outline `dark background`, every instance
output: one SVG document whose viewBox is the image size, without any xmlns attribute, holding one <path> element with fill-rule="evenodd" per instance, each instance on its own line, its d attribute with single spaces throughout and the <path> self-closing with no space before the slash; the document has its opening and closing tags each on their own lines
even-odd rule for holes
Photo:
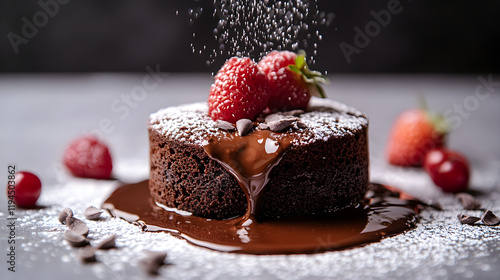
<svg viewBox="0 0 500 280">
<path fill-rule="evenodd" d="M 211 33 L 218 21 L 212 15 L 212 0 L 163 1 L 159 0 L 126 1 L 108 0 L 73 0 L 59 6 L 59 11 L 24 44 L 19 44 L 19 53 L 15 53 L 7 36 L 10 32 L 21 35 L 24 16 L 33 23 L 33 15 L 42 10 L 37 1 L 0 0 L 0 72 L 78 72 L 101 71 L 126 71 L 143 72 L 146 66 L 159 64 L 162 72 L 199 72 L 216 71 L 223 63 L 219 61 L 210 66 L 206 65 L 207 55 L 193 54 L 189 44 L 204 44 L 210 49 L 218 46 Z M 331 26 L 322 28 L 323 40 L 319 45 L 314 68 L 322 71 L 337 72 L 471 73 L 495 73 L 500 71 L 500 1 L 472 1 L 400 0 L 404 10 L 399 15 L 393 15 L 390 24 L 381 30 L 360 53 L 352 55 L 352 63 L 347 62 L 339 47 L 340 42 L 352 44 L 355 33 L 353 28 L 357 26 L 363 29 L 367 23 L 373 19 L 369 11 L 386 9 L 388 1 L 344 1 L 318 0 L 319 11 L 336 14 Z M 204 13 L 191 25 L 188 8 L 204 7 Z M 197 35 L 196 41 L 192 36 L 194 31 Z"/>
</svg>

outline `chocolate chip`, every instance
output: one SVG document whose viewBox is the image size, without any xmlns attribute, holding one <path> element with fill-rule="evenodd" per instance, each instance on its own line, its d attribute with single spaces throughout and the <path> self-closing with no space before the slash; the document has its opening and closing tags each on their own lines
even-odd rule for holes
<svg viewBox="0 0 500 280">
<path fill-rule="evenodd" d="M 274 132 L 281 132 L 290 127 L 295 121 L 296 120 L 282 119 L 281 120 L 268 122 L 269 129 Z"/>
<path fill-rule="evenodd" d="M 281 121 L 281 120 L 294 121 L 298 120 L 297 118 L 290 115 L 285 115 L 277 113 L 273 114 L 271 114 L 267 116 L 266 117 L 265 122 L 268 124 L 272 122 Z"/>
<path fill-rule="evenodd" d="M 476 222 L 480 220 L 480 218 L 472 216 L 464 215 L 461 214 L 457 216 L 460 222 L 460 223 L 465 224 L 472 225 L 476 223 Z"/>
<path fill-rule="evenodd" d="M 66 230 L 64 234 L 64 236 L 67 242 L 73 247 L 81 247 L 85 246 L 89 244 L 89 242 L 86 237 L 74 231 L 70 230 Z"/>
<path fill-rule="evenodd" d="M 101 250 L 105 250 L 113 248 L 116 248 L 116 242 L 115 244 L 116 236 L 114 234 L 107 237 L 102 240 L 96 245 L 96 249 Z"/>
<path fill-rule="evenodd" d="M 80 260 L 85 263 L 90 263 L 95 262 L 97 261 L 95 253 L 95 249 L 91 246 L 86 246 L 81 249 L 80 250 L 78 255 Z"/>
<path fill-rule="evenodd" d="M 460 202 L 464 208 L 464 209 L 469 210 L 477 210 L 481 208 L 481 203 L 478 201 L 471 195 L 467 193 L 460 193 L 455 196 Z"/>
<path fill-rule="evenodd" d="M 481 219 L 481 223 L 482 221 L 485 225 L 492 226 L 496 225 L 500 223 L 500 218 L 495 215 L 491 210 L 486 210 L 482 216 Z"/>
<path fill-rule="evenodd" d="M 300 121 L 297 121 L 296 124 L 297 128 L 307 128 L 307 125 L 304 123 Z"/>
<path fill-rule="evenodd" d="M 100 219 L 102 212 L 102 210 L 100 210 L 93 206 L 91 206 L 87 208 L 84 213 L 85 218 L 89 220 L 96 220 Z"/>
<path fill-rule="evenodd" d="M 251 130 L 253 127 L 253 122 L 249 119 L 241 119 L 236 122 L 236 127 L 241 137 L 242 136 L 247 135 Z"/>
<path fill-rule="evenodd" d="M 225 121 L 221 120 L 217 120 L 216 125 L 218 128 L 227 131 L 234 131 L 235 129 L 234 125 L 232 123 Z"/>
<path fill-rule="evenodd" d="M 61 224 L 66 224 L 66 221 L 68 217 L 73 217 L 73 213 L 71 209 L 69 208 L 64 208 L 60 213 L 58 217 L 58 219 Z"/>
<path fill-rule="evenodd" d="M 89 229 L 85 222 L 83 222 L 83 221 L 73 217 L 68 217 L 66 221 L 66 223 L 69 229 L 77 234 L 84 236 L 87 236 L 89 231 Z"/>
<path fill-rule="evenodd" d="M 161 266 L 165 264 L 165 258 L 167 257 L 167 253 L 163 252 L 158 252 L 148 251 L 145 257 L 140 260 L 141 267 L 142 267 L 145 272 L 151 275 L 156 275 L 158 274 L 158 270 Z"/>
<path fill-rule="evenodd" d="M 269 126 L 265 123 L 259 123 L 258 127 L 262 130 L 266 130 L 269 129 Z"/>
<path fill-rule="evenodd" d="M 118 210 L 113 210 L 113 212 L 112 212 L 115 217 L 118 217 L 125 220 L 126 221 L 130 223 L 132 223 L 138 220 L 140 216 L 133 214 Z"/>
</svg>

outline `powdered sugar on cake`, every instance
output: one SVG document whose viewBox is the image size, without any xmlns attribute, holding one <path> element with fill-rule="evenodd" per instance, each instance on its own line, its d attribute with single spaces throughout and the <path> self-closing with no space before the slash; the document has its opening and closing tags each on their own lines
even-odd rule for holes
<svg viewBox="0 0 500 280">
<path fill-rule="evenodd" d="M 292 144 L 297 145 L 309 144 L 318 141 L 326 141 L 331 137 L 337 137 L 345 135 L 353 134 L 354 131 L 359 130 L 368 125 L 368 120 L 362 113 L 355 109 L 346 105 L 332 100 L 316 98 L 312 98 L 310 102 L 309 110 L 299 116 L 300 121 L 308 127 L 293 132 L 300 133 L 300 137 L 297 137 Z M 179 141 L 186 141 L 198 145 L 207 145 L 209 139 L 223 137 L 228 133 L 218 128 L 216 122 L 212 120 L 208 114 L 208 108 L 206 102 L 200 102 L 162 109 L 157 112 L 150 115 L 149 124 L 152 128 L 160 132 L 169 138 Z"/>
</svg>

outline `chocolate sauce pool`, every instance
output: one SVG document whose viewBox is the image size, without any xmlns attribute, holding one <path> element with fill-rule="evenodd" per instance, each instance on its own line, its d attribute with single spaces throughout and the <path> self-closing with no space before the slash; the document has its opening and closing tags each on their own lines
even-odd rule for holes
<svg viewBox="0 0 500 280">
<path fill-rule="evenodd" d="M 144 231 L 163 231 L 184 239 L 193 244 L 218 251 L 253 254 L 279 254 L 312 253 L 343 249 L 378 241 L 384 237 L 397 234 L 414 227 L 417 220 L 418 205 L 415 201 L 402 199 L 392 188 L 386 188 L 382 185 L 372 184 L 367 194 L 366 205 L 362 205 L 326 216 L 271 220 L 258 222 L 248 222 L 241 225 L 242 217 L 225 220 L 214 220 L 197 217 L 185 212 L 168 209 L 156 204 L 149 194 L 148 181 L 144 181 L 139 183 L 120 186 L 105 202 L 102 208 L 109 209 L 114 216 L 121 217 L 130 222 L 137 221 L 144 225 Z"/>
</svg>

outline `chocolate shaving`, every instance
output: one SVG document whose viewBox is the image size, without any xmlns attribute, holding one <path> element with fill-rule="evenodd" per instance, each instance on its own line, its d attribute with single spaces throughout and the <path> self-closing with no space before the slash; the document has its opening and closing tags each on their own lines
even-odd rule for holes
<svg viewBox="0 0 500 280">
<path fill-rule="evenodd" d="M 165 264 L 165 258 L 167 257 L 167 253 L 163 252 L 158 252 L 148 251 L 145 257 L 140 260 L 141 267 L 142 267 L 145 272 L 151 275 L 157 275 L 160 267 Z"/>
<path fill-rule="evenodd" d="M 274 132 L 281 132 L 286 129 L 290 127 L 295 121 L 296 120 L 284 119 L 280 119 L 282 120 L 273 121 L 269 122 L 268 125 L 270 130 Z"/>
<path fill-rule="evenodd" d="M 495 215 L 491 210 L 486 210 L 482 216 L 481 218 L 481 222 L 485 224 L 485 225 L 492 226 L 496 225 L 500 223 L 500 218 Z"/>
<path fill-rule="evenodd" d="M 84 213 L 85 218 L 89 220 L 98 220 L 101 218 L 102 210 L 100 210 L 93 206 L 91 206 L 87 208 Z"/>
<path fill-rule="evenodd" d="M 271 114 L 266 116 L 265 121 L 267 123 L 279 120 L 280 118 L 281 120 L 281 115 L 279 114 Z"/>
<path fill-rule="evenodd" d="M 296 124 L 297 128 L 307 128 L 307 125 L 304 123 L 300 121 L 297 121 Z"/>
<path fill-rule="evenodd" d="M 86 246 L 80 250 L 78 255 L 80 259 L 83 263 L 92 263 L 97 261 L 95 253 L 95 249 L 91 246 Z"/>
<path fill-rule="evenodd" d="M 288 121 L 295 121 L 299 120 L 297 118 L 290 115 L 285 115 L 277 113 L 273 114 L 271 114 L 267 116 L 266 117 L 265 122 L 268 124 L 272 122 L 281 121 L 285 120 Z"/>
<path fill-rule="evenodd" d="M 251 130 L 253 127 L 253 122 L 249 119 L 241 119 L 236 122 L 236 127 L 240 135 L 240 136 L 244 136 L 248 134 Z"/>
<path fill-rule="evenodd" d="M 68 217 L 66 221 L 66 223 L 69 229 L 77 234 L 84 236 L 87 236 L 89 232 L 89 229 L 85 222 L 83 222 L 83 221 L 73 217 Z"/>
<path fill-rule="evenodd" d="M 64 208 L 60 213 L 58 217 L 58 219 L 61 224 L 66 224 L 66 221 L 68 217 L 73 217 L 73 213 L 71 209 L 69 208 Z"/>
<path fill-rule="evenodd" d="M 480 218 L 478 217 L 470 216 L 461 214 L 457 216 L 460 222 L 460 223 L 465 224 L 472 225 L 476 223 L 476 222 L 480 220 Z"/>
<path fill-rule="evenodd" d="M 116 235 L 114 234 L 107 237 L 102 240 L 97 244 L 96 249 L 101 250 L 105 250 L 113 248 L 116 248 Z"/>
<path fill-rule="evenodd" d="M 481 208 L 481 203 L 478 201 L 471 195 L 467 193 L 460 193 L 455 196 L 460 202 L 464 208 L 464 209 L 469 210 L 477 210 Z"/>
<path fill-rule="evenodd" d="M 137 215 L 125 212 L 123 211 L 115 210 L 112 212 L 116 215 L 115 216 L 120 218 L 130 223 L 132 223 L 138 220 L 139 218 L 139 216 Z"/>
<path fill-rule="evenodd" d="M 89 244 L 89 242 L 86 237 L 71 230 L 67 230 L 66 232 L 65 230 L 64 236 L 67 242 L 73 247 L 81 247 L 85 246 Z"/>
<path fill-rule="evenodd" d="M 216 125 L 218 128 L 227 131 L 233 131 L 235 130 L 235 126 L 231 123 L 223 120 L 217 120 Z"/>
</svg>

